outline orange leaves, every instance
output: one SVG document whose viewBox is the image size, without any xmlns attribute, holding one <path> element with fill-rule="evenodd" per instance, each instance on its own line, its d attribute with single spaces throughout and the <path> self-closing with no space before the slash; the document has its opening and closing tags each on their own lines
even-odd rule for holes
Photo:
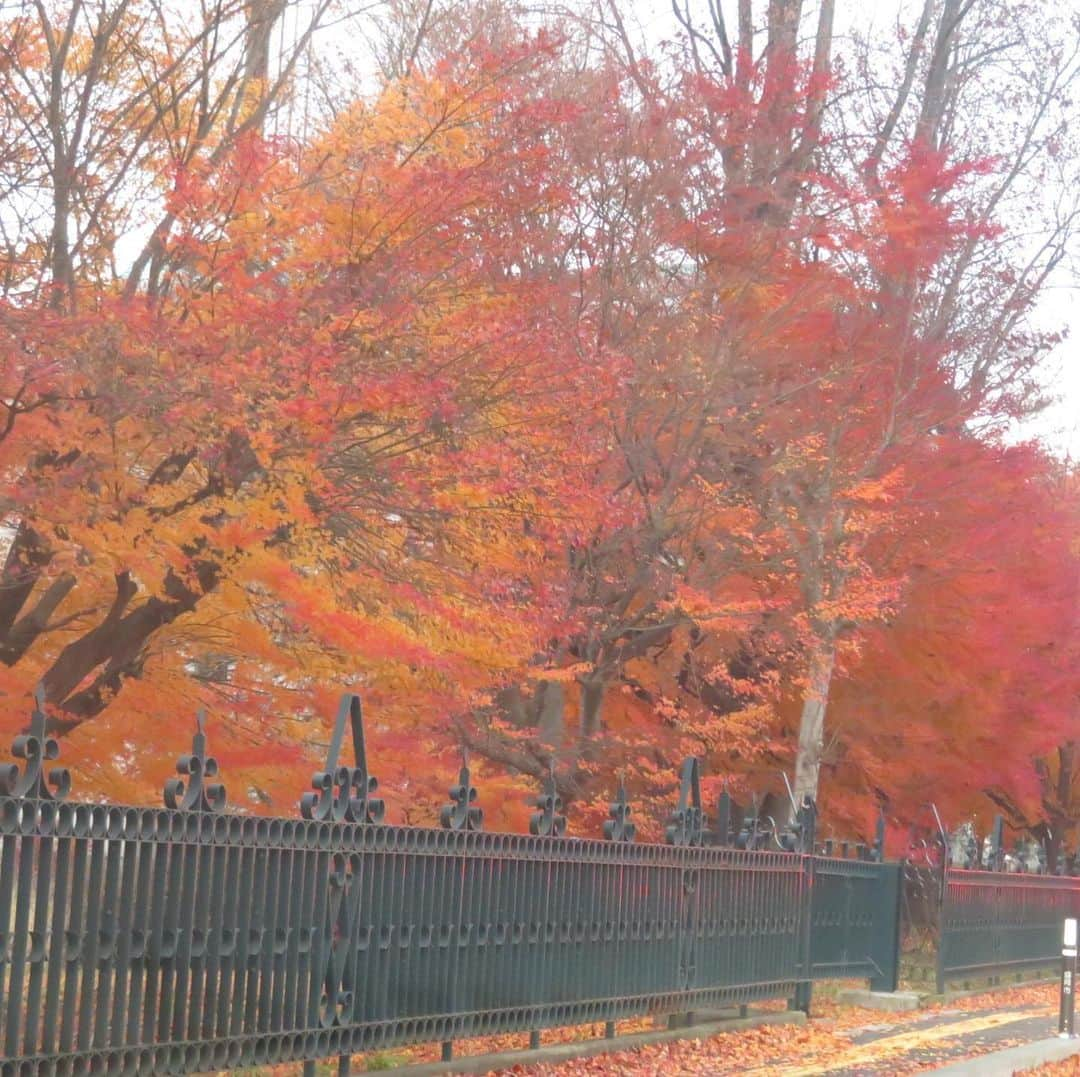
<svg viewBox="0 0 1080 1077">
<path fill-rule="evenodd" d="M 1040 751 L 1061 733 L 1073 674 L 1055 646 L 1067 632 L 1067 522 L 1033 491 L 1051 469 L 980 441 L 964 422 L 985 412 L 958 389 L 967 326 L 936 326 L 934 285 L 981 222 L 964 216 L 968 166 L 915 145 L 878 182 L 817 141 L 811 98 L 828 78 L 773 50 L 744 83 L 703 70 L 686 79 L 568 60 L 552 38 L 533 39 L 508 16 L 496 43 L 481 40 L 350 103 L 305 142 L 211 130 L 197 147 L 185 141 L 196 107 L 187 101 L 154 134 L 138 174 L 172 214 L 146 271 L 121 300 L 88 269 L 74 314 L 12 301 L 0 307 L 0 470 L 4 527 L 23 536 L 0 591 L 3 721 L 15 727 L 24 693 L 47 676 L 102 789 L 112 768 L 125 797 L 156 789 L 158 736 L 201 701 L 219 716 L 242 804 L 281 806 L 303 765 L 291 745 L 319 749 L 338 688 L 358 687 L 369 704 L 372 753 L 386 790 L 411 789 L 412 811 L 428 811 L 461 739 L 471 742 L 506 825 L 521 823 L 520 798 L 552 762 L 583 820 L 598 822 L 617 771 L 646 815 L 667 810 L 680 756 L 704 756 L 706 773 L 778 786 L 804 698 L 829 699 L 827 781 L 841 818 L 872 789 L 909 803 L 932 762 L 944 778 L 965 770 L 964 753 L 992 757 L 983 769 L 1030 800 L 1031 784 L 992 747 L 996 739 Z M 834 655 L 838 680 L 810 685 L 808 655 Z M 229 97 L 241 128 L 256 97 Z M 950 784 L 970 804 L 975 782 L 966 771 Z"/>
<path fill-rule="evenodd" d="M 567 191 L 551 179 L 540 135 L 559 115 L 528 100 L 527 51 L 500 81 L 485 68 L 446 82 L 419 76 L 346 116 L 320 144 L 297 154 L 252 136 L 176 170 L 167 202 L 177 221 L 168 256 L 182 268 L 153 307 L 96 296 L 86 319 L 9 316 L 11 357 L 48 353 L 49 362 L 5 364 L 4 400 L 26 401 L 0 463 L 15 480 L 15 507 L 40 535 L 41 560 L 12 618 L 32 611 L 63 571 L 76 575 L 67 603 L 4 677 L 5 721 L 20 722 L 18 697 L 63 660 L 67 641 L 91 638 L 117 597 L 116 572 L 126 571 L 135 591 L 116 611 L 116 643 L 83 648 L 55 708 L 101 732 L 102 763 L 122 728 L 130 728 L 130 787 L 158 781 L 136 761 L 155 748 L 154 726 L 202 700 L 245 732 L 254 748 L 244 772 L 262 804 L 280 796 L 273 744 L 311 740 L 311 701 L 325 685 L 359 682 L 379 719 L 372 740 L 385 746 L 388 785 L 409 769 L 411 753 L 538 651 L 566 613 L 566 589 L 548 544 L 592 497 L 553 450 L 591 399 L 565 291 L 538 277 L 502 270 L 526 213 L 559 205 Z M 577 445 L 588 467 L 591 442 L 579 433 Z"/>
<path fill-rule="evenodd" d="M 558 668 L 547 668 L 530 671 L 530 679 L 535 680 L 570 683 L 576 680 L 579 675 L 589 672 L 591 668 L 590 663 L 577 663 L 572 665 Z"/>
</svg>

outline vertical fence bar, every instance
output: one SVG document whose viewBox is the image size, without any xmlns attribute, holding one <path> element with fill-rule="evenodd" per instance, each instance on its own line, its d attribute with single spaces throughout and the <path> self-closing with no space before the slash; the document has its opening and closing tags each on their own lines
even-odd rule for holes
<svg viewBox="0 0 1080 1077">
<path fill-rule="evenodd" d="M 22 805 L 21 827 L 23 835 L 12 840 L 18 843 L 17 865 L 14 869 L 16 885 L 14 915 L 11 930 L 10 961 L 5 1028 L 5 1054 L 15 1058 L 18 1054 L 24 1004 L 22 995 L 32 898 L 34 841 L 26 835 L 33 832 L 32 822 L 36 814 L 37 805 L 33 802 L 27 802 Z M 5 929 L 11 921 L 10 914 L 6 908 L 4 914 Z M 29 818 L 31 826 L 25 825 Z"/>
<path fill-rule="evenodd" d="M 168 867 L 164 880 L 165 889 L 162 930 L 157 939 L 156 959 L 158 980 L 156 996 L 150 1000 L 154 1008 L 156 1042 L 167 1043 L 171 1038 L 171 1019 L 175 979 L 177 974 L 179 931 L 183 885 L 190 870 L 185 863 L 190 853 L 190 847 L 178 841 L 170 841 Z M 175 830 L 182 830 L 184 818 L 175 813 L 170 821 Z"/>
<path fill-rule="evenodd" d="M 218 845 L 209 843 L 213 833 L 211 828 L 215 822 L 224 825 L 225 819 L 208 821 L 207 841 L 200 848 L 197 883 L 192 914 L 192 938 L 189 948 L 190 971 L 189 976 L 190 1004 L 187 1011 L 185 1027 L 179 1029 L 177 1033 L 193 1043 L 202 1037 L 204 1010 L 210 987 L 210 968 L 215 965 L 218 948 L 212 917 L 221 916 L 224 894 L 221 873 L 224 850 Z"/>
<path fill-rule="evenodd" d="M 105 843 L 106 864 L 99 931 L 101 949 L 94 955 L 99 968 L 94 999 L 95 1016 L 92 1042 L 97 1049 L 107 1044 L 110 1006 L 117 970 L 117 905 L 121 866 L 125 856 L 125 847 L 122 840 L 125 816 L 119 808 L 109 808 L 107 824 L 108 837 Z"/>
<path fill-rule="evenodd" d="M 1072 1038 L 1075 1034 L 1075 1007 L 1078 943 L 1078 920 L 1073 917 L 1066 917 L 1063 922 L 1062 943 L 1062 966 L 1061 970 L 1058 1035 L 1063 1038 Z"/>
<path fill-rule="evenodd" d="M 815 870 L 817 861 L 814 855 L 816 832 L 816 808 L 809 796 L 799 808 L 797 815 L 800 854 L 803 866 L 801 897 L 802 928 L 800 942 L 800 980 L 790 1007 L 808 1014 L 811 1006 L 813 974 L 811 955 L 811 940 Z"/>
<path fill-rule="evenodd" d="M 54 837 L 48 832 L 37 839 L 38 858 L 35 888 L 33 936 L 31 942 L 29 982 L 26 996 L 23 1052 L 28 1055 L 35 1053 L 39 1036 L 42 1032 L 41 994 L 46 971 L 49 905 L 52 897 L 51 887 L 54 857 Z M 51 808 L 50 817 L 55 821 L 55 805 L 43 805 L 41 809 Z"/>
<path fill-rule="evenodd" d="M 89 810 L 81 805 L 75 810 L 75 830 L 77 837 L 75 845 L 72 874 L 72 900 L 70 905 L 65 947 L 64 980 L 62 990 L 62 1009 L 60 1021 L 59 1051 L 66 1054 L 75 1048 L 74 1033 L 77 998 L 83 957 L 84 932 L 82 919 L 86 909 L 88 898 L 86 890 L 86 872 L 89 849 Z"/>
<path fill-rule="evenodd" d="M 230 991 L 240 950 L 240 902 L 229 898 L 218 907 L 219 922 L 215 931 L 214 960 L 211 965 L 214 975 L 209 985 L 205 1002 L 206 1024 L 214 1038 L 222 1038 L 228 1035 L 230 1015 Z M 245 852 L 238 842 L 231 842 L 225 852 L 223 891 L 224 895 L 239 895 L 240 864 Z"/>
<path fill-rule="evenodd" d="M 60 994 L 64 964 L 64 934 L 68 905 L 68 892 L 72 847 L 72 840 L 69 835 L 73 810 L 70 805 L 61 805 L 57 811 L 57 837 L 55 843 L 56 868 L 50 916 L 46 981 L 39 1050 L 46 1055 L 55 1050 L 60 1008 Z M 0 902 L 3 901 L 2 871 L 0 871 Z M 0 909 L 7 909 L 6 904 L 0 904 Z"/>
<path fill-rule="evenodd" d="M 19 840 L 17 834 L 20 806 L 18 801 L 6 800 L 0 805 L 2 828 L 0 832 L 0 935 L 3 939 L 0 943 L 0 1014 L 5 1013 L 8 996 L 6 985 L 13 966 L 8 956 L 11 946 L 12 917 L 13 913 L 12 900 L 16 876 L 15 863 Z"/>
<path fill-rule="evenodd" d="M 115 935 L 114 953 L 115 973 L 112 988 L 112 1002 L 108 1020 L 107 1041 L 110 1047 L 119 1047 L 123 1042 L 124 1028 L 135 909 L 134 890 L 137 866 L 141 851 L 141 844 L 138 840 L 140 813 L 131 809 L 125 813 L 125 825 L 121 868 L 114 907 L 113 920 Z"/>
<path fill-rule="evenodd" d="M 155 825 L 155 813 L 146 812 L 143 818 L 146 828 L 141 834 L 135 888 L 132 933 L 128 944 L 132 958 L 128 986 L 125 1035 L 123 1039 L 114 1039 L 114 1047 L 123 1043 L 136 1044 L 141 1043 L 141 1031 L 144 1009 L 143 991 L 147 972 L 147 960 L 150 950 L 152 884 L 157 872 L 156 862 L 165 848 L 149 839 Z"/>
</svg>

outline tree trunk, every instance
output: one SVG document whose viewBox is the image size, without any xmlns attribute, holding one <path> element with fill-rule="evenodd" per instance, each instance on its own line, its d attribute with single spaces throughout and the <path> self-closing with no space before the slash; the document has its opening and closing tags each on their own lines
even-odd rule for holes
<svg viewBox="0 0 1080 1077">
<path fill-rule="evenodd" d="M 66 177 L 69 167 L 62 156 L 57 162 L 57 170 L 65 174 L 65 178 L 56 180 L 54 190 L 53 225 L 50 240 L 51 294 L 49 304 L 58 310 L 71 301 L 73 282 L 69 234 L 69 220 L 70 210 L 69 199 L 70 185 Z"/>
<path fill-rule="evenodd" d="M 544 681 L 538 688 L 539 713 L 537 718 L 538 738 L 542 743 L 556 750 L 561 746 L 564 732 L 564 720 L 565 692 L 562 683 L 554 681 Z"/>
<path fill-rule="evenodd" d="M 825 736 L 825 722 L 828 698 L 835 662 L 836 650 L 835 639 L 828 637 L 817 639 L 810 657 L 807 687 L 801 714 L 795 776 L 794 791 L 796 803 L 801 804 L 805 795 L 817 800 L 820 770 Z"/>
<path fill-rule="evenodd" d="M 257 126 L 261 134 L 265 117 L 271 56 L 271 38 L 275 27 L 285 8 L 284 0 L 250 0 L 246 11 L 247 23 L 243 78 L 234 102 L 230 126 L 230 131 L 243 123 L 245 108 L 250 107 L 259 111 Z"/>
<path fill-rule="evenodd" d="M 47 544 L 35 530 L 23 520 L 19 523 L 8 550 L 3 568 L 0 572 L 0 643 L 4 642 L 37 584 L 43 569 L 49 562 L 52 556 Z"/>
<path fill-rule="evenodd" d="M 592 741 L 600 731 L 605 684 L 603 680 L 595 679 L 585 679 L 581 685 L 581 735 L 584 742 Z"/>
<path fill-rule="evenodd" d="M 247 28 L 245 44 L 245 81 L 258 80 L 265 82 L 269 77 L 271 53 L 271 39 L 273 31 L 285 8 L 284 0 L 251 0 L 247 7 Z"/>
<path fill-rule="evenodd" d="M 22 617 L 6 632 L 0 631 L 0 663 L 11 667 L 21 659 L 42 633 L 48 629 L 50 621 L 59 606 L 75 586 L 77 580 L 73 574 L 64 572 L 50 584 L 29 612 Z"/>
<path fill-rule="evenodd" d="M 580 704 L 581 708 L 579 730 L 579 747 L 578 752 L 580 760 L 591 760 L 595 758 L 597 746 L 596 742 L 601 729 L 602 710 L 605 691 L 605 683 L 603 679 L 587 678 L 580 681 Z"/>
<path fill-rule="evenodd" d="M 111 608 L 103 620 L 63 649 L 40 680 L 47 699 L 62 712 L 51 715 L 47 724 L 48 732 L 64 734 L 99 714 L 121 689 L 124 678 L 141 675 L 148 642 L 154 633 L 180 616 L 194 610 L 201 597 L 216 587 L 220 578 L 220 566 L 208 561 L 197 564 L 195 573 L 200 589 L 190 587 L 171 571 L 166 576 L 163 595 L 151 597 L 133 609 L 131 605 L 138 587 L 127 572 L 120 573 L 116 580 L 116 594 Z"/>
<path fill-rule="evenodd" d="M 1046 859 L 1047 873 L 1056 874 L 1063 848 L 1064 828 L 1060 821 L 1055 819 L 1051 824 L 1046 826 L 1040 837 Z"/>
</svg>

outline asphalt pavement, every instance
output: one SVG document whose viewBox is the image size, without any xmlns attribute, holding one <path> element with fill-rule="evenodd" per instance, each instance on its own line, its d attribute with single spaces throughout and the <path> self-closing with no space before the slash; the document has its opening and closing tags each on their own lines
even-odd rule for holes
<svg viewBox="0 0 1080 1077">
<path fill-rule="evenodd" d="M 804 1066 L 783 1062 L 760 1070 L 780 1077 L 825 1074 L 835 1077 L 869 1077 L 934 1070 L 948 1066 L 944 1072 L 955 1075 L 968 1074 L 990 1077 L 1012 1073 L 1080 1051 L 1080 1041 L 1057 1040 L 1057 1019 L 1042 1006 L 1013 1007 L 1001 1011 L 973 1010 L 959 1005 L 954 1008 L 933 1011 L 899 1025 L 882 1021 L 868 1021 L 866 1025 L 846 1032 L 852 1045 L 823 1068 L 820 1063 Z"/>
</svg>

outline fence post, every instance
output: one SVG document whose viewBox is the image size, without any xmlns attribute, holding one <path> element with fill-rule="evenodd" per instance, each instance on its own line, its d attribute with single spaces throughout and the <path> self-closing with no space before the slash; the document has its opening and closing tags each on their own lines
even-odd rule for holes
<svg viewBox="0 0 1080 1077">
<path fill-rule="evenodd" d="M 813 800 L 807 795 L 797 813 L 798 849 L 803 858 L 803 914 L 800 969 L 802 978 L 796 987 L 795 994 L 788 1007 L 809 1014 L 812 997 L 811 945 L 814 880 L 815 867 L 816 807 Z"/>
<path fill-rule="evenodd" d="M 939 897 L 937 909 L 938 932 L 935 975 L 935 990 L 938 995 L 944 994 L 946 985 L 945 969 L 946 909 L 946 899 L 943 892 Z"/>
<path fill-rule="evenodd" d="M 1064 920 L 1059 1013 L 1059 1038 L 1072 1038 L 1075 1034 L 1075 999 L 1077 964 L 1077 934 L 1078 922 L 1076 918 L 1068 918 Z"/>
<path fill-rule="evenodd" d="M 894 992 L 898 989 L 900 961 L 902 904 L 905 869 L 905 861 L 901 860 L 894 866 L 881 863 L 880 890 L 882 898 L 879 906 L 891 915 L 892 919 L 889 923 L 888 950 L 882 952 L 880 956 L 888 960 L 881 962 L 879 972 L 869 980 L 869 989 L 873 991 Z M 891 884 L 892 892 L 888 891 Z"/>
<path fill-rule="evenodd" d="M 931 804 L 938 830 L 936 838 L 940 848 L 940 874 L 937 890 L 937 918 L 938 930 L 935 977 L 935 986 L 937 994 L 944 994 L 946 982 L 945 974 L 946 964 L 946 934 L 948 910 L 948 894 L 950 849 L 948 836 L 935 805 Z"/>
<path fill-rule="evenodd" d="M 731 843 L 731 814 L 732 804 L 730 795 L 725 786 L 718 801 L 715 843 L 722 847 L 728 847 Z"/>
<path fill-rule="evenodd" d="M 872 848 L 872 859 L 878 863 L 883 863 L 885 859 L 886 819 L 884 806 L 880 806 L 875 831 L 875 839 Z"/>
<path fill-rule="evenodd" d="M 995 817 L 991 833 L 991 843 L 989 861 L 989 870 L 997 872 L 1003 871 L 1004 847 L 1004 821 L 1002 815 L 998 814 Z"/>
</svg>

